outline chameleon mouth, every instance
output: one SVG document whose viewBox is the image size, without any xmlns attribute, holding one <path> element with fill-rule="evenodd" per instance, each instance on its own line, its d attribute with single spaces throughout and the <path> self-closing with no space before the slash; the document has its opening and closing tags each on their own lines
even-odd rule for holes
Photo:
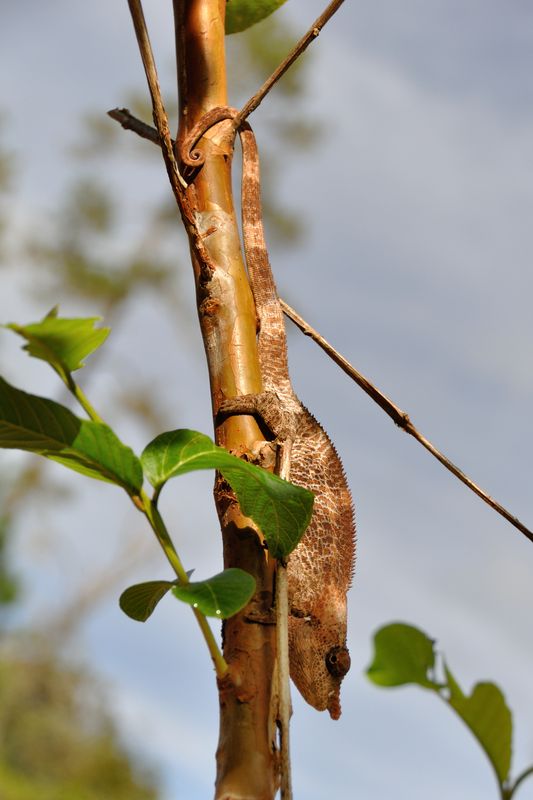
<svg viewBox="0 0 533 800">
<path fill-rule="evenodd" d="M 335 646 L 329 650 L 325 658 L 325 662 L 329 673 L 334 677 L 339 678 L 343 678 L 349 670 L 351 665 L 351 661 L 348 649 L 342 646 Z"/>
</svg>

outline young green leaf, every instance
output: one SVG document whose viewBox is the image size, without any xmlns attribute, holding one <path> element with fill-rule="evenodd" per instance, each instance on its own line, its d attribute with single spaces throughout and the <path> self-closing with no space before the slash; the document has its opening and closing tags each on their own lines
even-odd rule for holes
<svg viewBox="0 0 533 800">
<path fill-rule="evenodd" d="M 227 35 L 245 30 L 270 15 L 287 0 L 227 0 L 225 29 Z"/>
<path fill-rule="evenodd" d="M 161 580 L 157 580 L 134 585 L 126 589 L 121 595 L 119 599 L 119 603 L 120 607 L 125 614 L 131 618 L 138 621 L 144 622 L 150 617 L 158 603 L 165 595 L 177 583 Z"/>
<path fill-rule="evenodd" d="M 56 402 L 18 390 L 0 377 L 0 448 L 19 449 L 36 453 L 58 462 L 76 471 L 94 478 L 114 483 L 126 489 L 131 494 L 139 492 L 143 481 L 141 464 L 131 449 L 122 443 L 110 428 L 102 424 L 78 418 L 68 409 Z"/>
<path fill-rule="evenodd" d="M 178 599 L 189 604 L 200 611 L 205 615 L 223 619 L 233 616 L 249 602 L 255 590 L 255 580 L 249 573 L 237 568 L 229 568 L 207 580 L 174 586 L 172 592 Z"/>
<path fill-rule="evenodd" d="M 161 434 L 148 444 L 141 455 L 141 461 L 145 474 L 154 488 L 159 489 L 171 478 L 190 471 L 217 468 L 224 463 L 231 462 L 235 457 L 222 448 L 218 447 L 208 436 L 196 431 L 185 429 L 180 429 Z"/>
<path fill-rule="evenodd" d="M 417 628 L 401 623 L 394 623 L 382 628 L 375 634 L 374 641 L 375 652 L 373 660 L 367 671 L 367 675 L 375 684 L 386 687 L 397 686 L 412 683 L 418 684 L 426 688 L 438 689 L 438 685 L 430 678 L 428 673 L 433 670 L 435 661 L 433 641 Z"/>
<path fill-rule="evenodd" d="M 214 444 L 210 438 L 198 432 L 184 429 L 161 434 L 146 447 L 141 456 L 141 461 L 146 476 L 155 489 L 160 490 L 168 479 L 194 470 L 205 469 L 218 469 L 234 490 L 243 513 L 255 521 L 265 536 L 271 554 L 277 558 L 285 557 L 296 547 L 310 520 L 314 499 L 312 493 L 232 455 L 224 449 Z"/>
<path fill-rule="evenodd" d="M 110 332 L 110 328 L 96 328 L 95 323 L 101 318 L 57 318 L 57 308 L 55 308 L 39 322 L 22 325 L 12 323 L 5 326 L 19 334 L 28 342 L 23 348 L 29 355 L 47 362 L 64 378 L 67 373 L 72 372 L 84 366 L 83 359 L 97 349 L 105 340 Z"/>
<path fill-rule="evenodd" d="M 512 716 L 501 691 L 495 684 L 486 682 L 476 684 L 470 696 L 465 696 L 456 681 L 446 664 L 445 671 L 449 693 L 447 701 L 469 728 L 480 744 L 492 764 L 501 784 L 506 780 L 510 769 L 512 750 Z"/>
</svg>

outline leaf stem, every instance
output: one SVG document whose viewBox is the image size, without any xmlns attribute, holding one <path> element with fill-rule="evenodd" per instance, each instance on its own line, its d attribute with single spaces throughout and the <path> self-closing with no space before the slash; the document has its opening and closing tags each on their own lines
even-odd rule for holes
<svg viewBox="0 0 533 800">
<path fill-rule="evenodd" d="M 71 373 L 67 373 L 65 382 L 67 387 L 85 411 L 91 420 L 101 424 L 105 424 L 103 420 L 94 408 L 79 385 L 74 380 Z"/>
<path fill-rule="evenodd" d="M 523 771 L 517 778 L 514 783 L 509 789 L 505 797 L 505 800 L 509 800 L 512 798 L 520 784 L 527 778 L 533 775 L 533 765 Z"/>
<path fill-rule="evenodd" d="M 54 369 L 57 373 L 69 391 L 76 399 L 91 420 L 96 423 L 105 424 L 104 420 L 97 412 L 90 402 L 81 388 L 76 382 L 71 372 L 64 368 L 59 368 L 54 365 L 52 365 Z"/>
<path fill-rule="evenodd" d="M 500 800 L 507 800 L 505 789 L 498 773 L 498 769 L 486 747 L 484 742 L 480 739 L 476 731 L 471 726 L 467 720 L 445 695 L 440 691 L 436 690 L 435 692 L 440 699 L 447 705 L 464 724 L 478 744 L 488 760 L 497 783 L 500 796 Z"/>
<path fill-rule="evenodd" d="M 165 524 L 156 506 L 144 491 L 145 490 L 141 490 L 140 497 L 142 501 L 143 510 L 169 562 L 181 583 L 185 584 L 189 583 L 189 578 L 177 553 L 174 546 Z"/>
<path fill-rule="evenodd" d="M 169 533 L 156 505 L 142 489 L 138 498 L 141 502 L 134 502 L 137 508 L 144 513 L 150 524 L 163 551 L 179 580 L 183 584 L 189 584 L 189 578 L 177 553 Z M 198 609 L 192 608 L 193 611 L 206 643 L 214 665 L 217 677 L 221 678 L 228 672 L 228 666 L 222 655 L 206 617 Z"/>
</svg>

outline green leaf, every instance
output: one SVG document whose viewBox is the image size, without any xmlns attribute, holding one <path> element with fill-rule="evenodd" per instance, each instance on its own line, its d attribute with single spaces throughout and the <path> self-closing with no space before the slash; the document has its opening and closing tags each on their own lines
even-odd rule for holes
<svg viewBox="0 0 533 800">
<path fill-rule="evenodd" d="M 394 623 L 382 628 L 375 634 L 374 641 L 375 652 L 373 660 L 367 671 L 367 676 L 376 684 L 382 686 L 398 686 L 412 683 L 421 685 L 426 688 L 438 689 L 438 685 L 428 676 L 429 671 L 433 670 L 435 661 L 433 641 L 417 628 L 401 623 Z"/>
<path fill-rule="evenodd" d="M 470 696 L 465 696 L 453 676 L 446 664 L 445 671 L 449 692 L 448 703 L 455 710 L 477 739 L 493 766 L 501 784 L 506 780 L 510 769 L 512 752 L 512 716 L 501 691 L 494 683 L 484 682 L 476 684 Z"/>
<path fill-rule="evenodd" d="M 48 362 L 62 377 L 84 366 L 83 359 L 98 348 L 105 340 L 110 332 L 110 328 L 96 328 L 95 323 L 101 318 L 57 318 L 57 306 L 40 322 L 23 325 L 12 323 L 5 326 L 25 338 L 28 342 L 23 348 L 31 356 Z"/>
<path fill-rule="evenodd" d="M 249 517 L 259 526 L 268 544 L 269 553 L 275 558 L 285 558 L 296 548 L 311 519 L 314 500 L 314 494 L 260 468 L 238 459 L 219 469 L 234 491 L 244 515 Z"/>
<path fill-rule="evenodd" d="M 119 601 L 120 608 L 126 615 L 135 620 L 145 622 L 151 615 L 159 602 L 172 587 L 176 585 L 176 581 L 172 582 L 159 580 L 134 585 L 126 589 L 121 595 Z"/>
<path fill-rule="evenodd" d="M 174 586 L 172 592 L 177 598 L 191 605 L 201 611 L 204 615 L 224 619 L 232 616 L 242 609 L 250 600 L 255 590 L 255 580 L 249 573 L 237 568 L 229 568 L 207 580 Z"/>
<path fill-rule="evenodd" d="M 191 471 L 216 468 L 226 463 L 230 463 L 236 458 L 222 448 L 215 445 L 209 437 L 199 432 L 186 429 L 180 429 L 161 434 L 148 444 L 141 455 L 141 461 L 145 474 L 154 488 L 159 489 L 171 478 Z"/>
<path fill-rule="evenodd" d="M 257 524 L 265 537 L 271 554 L 276 558 L 286 557 L 297 545 L 310 521 L 314 498 L 312 493 L 232 455 L 224 449 L 215 445 L 209 437 L 198 432 L 184 429 L 161 434 L 146 447 L 141 456 L 142 465 L 150 483 L 159 491 L 168 479 L 194 470 L 215 468 L 219 470 L 235 492 L 243 513 Z"/>
<path fill-rule="evenodd" d="M 110 428 L 103 424 L 80 419 L 65 407 L 53 401 L 21 391 L 0 378 L 0 448 L 18 449 L 33 452 L 58 462 L 69 468 L 94 478 L 120 485 L 131 494 L 139 492 L 143 481 L 141 464 L 131 449 L 122 443 Z"/>
<path fill-rule="evenodd" d="M 227 0 L 225 29 L 227 35 L 245 30 L 270 15 L 287 1 L 285 0 Z"/>
</svg>

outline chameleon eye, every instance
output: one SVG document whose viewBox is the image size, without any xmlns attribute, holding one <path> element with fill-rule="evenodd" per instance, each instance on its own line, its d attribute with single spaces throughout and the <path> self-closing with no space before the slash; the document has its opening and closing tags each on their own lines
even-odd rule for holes
<svg viewBox="0 0 533 800">
<path fill-rule="evenodd" d="M 326 666 L 330 674 L 334 677 L 340 678 L 344 677 L 349 670 L 351 665 L 351 661 L 348 649 L 346 647 L 336 646 L 329 650 L 325 658 Z"/>
</svg>

